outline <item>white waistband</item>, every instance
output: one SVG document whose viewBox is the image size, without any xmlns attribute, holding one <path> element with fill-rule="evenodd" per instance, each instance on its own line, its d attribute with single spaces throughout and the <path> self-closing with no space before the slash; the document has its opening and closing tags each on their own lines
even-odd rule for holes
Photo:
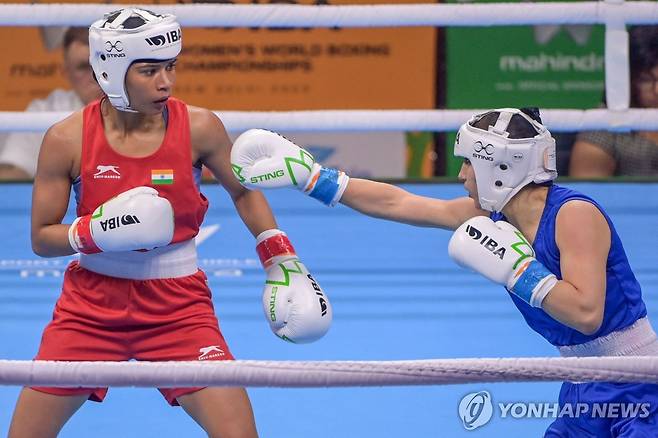
<svg viewBox="0 0 658 438">
<path fill-rule="evenodd" d="M 100 274 L 114 277 L 139 280 L 170 278 L 189 276 L 197 272 L 198 268 L 196 247 L 194 239 L 147 251 L 132 251 L 112 252 L 93 254 L 81 254 L 79 263 L 81 267 Z"/>
<path fill-rule="evenodd" d="M 582 344 L 558 347 L 561 356 L 566 357 L 603 356 L 658 356 L 658 339 L 647 317 L 639 319 L 631 325 L 625 328 L 587 342 Z"/>
</svg>

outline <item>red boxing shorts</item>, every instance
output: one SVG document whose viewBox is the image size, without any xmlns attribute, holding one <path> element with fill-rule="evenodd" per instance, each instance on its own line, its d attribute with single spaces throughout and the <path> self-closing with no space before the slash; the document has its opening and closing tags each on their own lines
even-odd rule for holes
<svg viewBox="0 0 658 438">
<path fill-rule="evenodd" d="M 205 274 L 201 270 L 187 277 L 150 280 L 130 280 L 106 276 L 84 269 L 74 262 L 68 266 L 65 274 L 62 293 L 56 305 L 53 318 L 44 331 L 36 360 L 79 361 L 127 361 L 131 359 L 151 361 L 234 360 L 219 329 Z M 107 393 L 107 388 L 71 388 L 33 387 L 34 390 L 56 395 L 80 395 L 90 393 L 89 400 L 101 402 Z M 175 398 L 204 388 L 158 388 L 172 406 L 179 405 Z"/>
</svg>

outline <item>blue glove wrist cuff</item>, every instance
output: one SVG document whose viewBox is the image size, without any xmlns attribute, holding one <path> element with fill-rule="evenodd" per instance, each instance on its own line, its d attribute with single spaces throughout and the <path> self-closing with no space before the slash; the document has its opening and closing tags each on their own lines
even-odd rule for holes
<svg viewBox="0 0 658 438">
<path fill-rule="evenodd" d="M 327 168 L 322 167 L 317 180 L 312 190 L 308 195 L 318 200 L 326 205 L 331 205 L 333 200 L 340 188 L 338 180 L 340 173 L 337 169 Z"/>
<path fill-rule="evenodd" d="M 531 303 L 533 293 L 538 284 L 546 277 L 553 275 L 543 264 L 536 260 L 532 260 L 521 275 L 512 288 L 512 292 L 528 303 Z"/>
</svg>

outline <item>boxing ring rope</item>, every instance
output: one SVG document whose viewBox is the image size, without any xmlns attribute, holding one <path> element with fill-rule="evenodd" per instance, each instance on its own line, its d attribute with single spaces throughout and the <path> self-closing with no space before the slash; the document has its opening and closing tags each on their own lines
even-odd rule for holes
<svg viewBox="0 0 658 438">
<path fill-rule="evenodd" d="M 507 382 L 568 381 L 640 382 L 658 384 L 658 357 L 587 357 L 583 358 L 507 358 L 447 359 L 404 361 L 331 361 L 319 362 L 263 361 L 159 362 L 61 362 L 39 361 L 0 361 L 0 385 L 103 387 L 109 386 L 150 387 L 242 386 L 251 387 L 328 387 L 351 386 L 404 386 Z"/>
<path fill-rule="evenodd" d="M 176 13 L 183 26 L 224 27 L 334 27 L 417 26 L 483 26 L 561 24 L 602 24 L 606 25 L 605 48 L 605 66 L 607 110 L 547 110 L 546 125 L 555 132 L 591 129 L 621 130 L 642 129 L 658 129 L 658 111 L 647 109 L 629 110 L 630 86 L 628 67 L 628 36 L 624 25 L 658 23 L 658 2 L 607 0 L 601 2 L 551 3 L 436 4 L 311 6 L 303 5 L 219 5 L 214 4 L 148 5 L 152 9 Z M 241 131 L 255 126 L 277 130 L 316 131 L 320 130 L 331 131 L 414 130 L 443 131 L 456 130 L 475 110 L 395 111 L 351 111 L 230 112 L 217 111 L 230 131 Z M 0 4 L 0 26 L 87 25 L 105 12 L 115 9 L 117 5 L 95 4 Z M 49 113 L 23 115 L 13 112 L 0 112 L 0 131 L 42 131 L 67 114 Z"/>
<path fill-rule="evenodd" d="M 228 131 L 241 132 L 254 127 L 279 131 L 313 132 L 320 131 L 402 131 L 406 130 L 419 131 L 454 131 L 475 112 L 486 109 L 470 109 L 468 110 L 323 110 L 299 111 L 214 111 L 222 120 Z M 542 109 L 542 118 L 547 127 L 553 132 L 565 132 L 585 130 L 605 130 L 658 129 L 658 109 L 629 109 L 625 111 L 611 111 L 602 109 L 576 110 Z M 0 132 L 5 131 L 41 132 L 46 130 L 54 123 L 68 116 L 68 112 L 6 112 L 0 112 Z"/>
<path fill-rule="evenodd" d="M 574 2 L 455 4 L 354 5 L 232 5 L 228 4 L 142 5 L 147 9 L 175 14 L 182 26 L 197 27 L 280 27 L 296 28 L 311 27 L 351 27 L 355 28 L 393 26 L 487 26 L 553 24 L 607 24 L 611 22 L 622 22 L 630 24 L 650 24 L 658 22 L 658 3 L 651 1 L 640 1 L 626 2 L 614 0 L 595 2 Z M 97 4 L 0 4 L 0 26 L 43 26 L 88 25 L 106 12 L 116 9 L 119 5 Z"/>
</svg>

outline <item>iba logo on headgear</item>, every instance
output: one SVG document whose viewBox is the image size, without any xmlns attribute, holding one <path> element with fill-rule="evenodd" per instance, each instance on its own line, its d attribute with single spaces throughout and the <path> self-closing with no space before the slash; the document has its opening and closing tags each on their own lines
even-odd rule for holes
<svg viewBox="0 0 658 438">
<path fill-rule="evenodd" d="M 493 414 L 493 407 L 491 395 L 486 391 L 478 391 L 480 392 L 470 393 L 464 396 L 460 402 L 458 409 L 463 425 L 466 430 L 473 430 L 487 424 L 490 420 Z"/>
<path fill-rule="evenodd" d="M 145 39 L 149 46 L 162 46 L 166 44 L 171 44 L 181 40 L 181 29 L 170 31 L 164 34 L 156 35 Z"/>
</svg>

